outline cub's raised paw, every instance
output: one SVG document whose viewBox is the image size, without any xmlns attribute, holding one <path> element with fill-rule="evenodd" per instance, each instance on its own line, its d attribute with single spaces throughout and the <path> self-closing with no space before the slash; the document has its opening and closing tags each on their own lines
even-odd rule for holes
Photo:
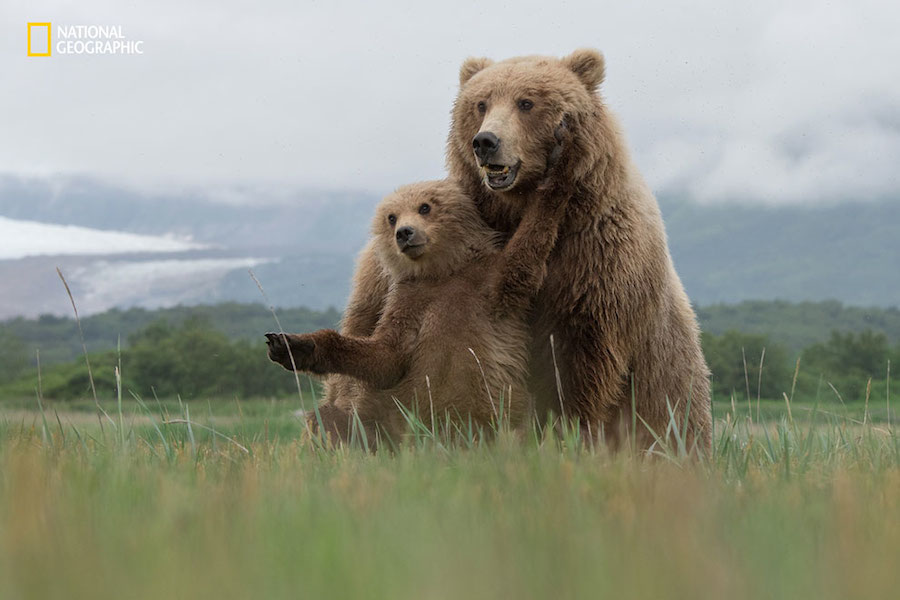
<svg viewBox="0 0 900 600">
<path fill-rule="evenodd" d="M 573 148 L 574 138 L 568 116 L 564 116 L 554 131 L 555 146 L 549 154 L 543 181 L 539 185 L 539 193 L 550 193 L 563 194 L 571 193 L 573 178 L 572 171 L 575 159 Z"/>
<path fill-rule="evenodd" d="M 287 369 L 292 370 L 292 366 L 290 362 L 290 358 L 287 351 L 287 346 L 285 342 L 285 336 L 278 333 L 270 332 L 265 334 L 267 341 L 268 358 L 272 361 L 279 364 Z"/>
<path fill-rule="evenodd" d="M 294 370 L 295 365 L 298 370 L 304 370 L 308 368 L 315 345 L 314 341 L 291 335 L 270 332 L 265 334 L 267 340 L 268 354 L 269 359 L 289 370 Z"/>
</svg>

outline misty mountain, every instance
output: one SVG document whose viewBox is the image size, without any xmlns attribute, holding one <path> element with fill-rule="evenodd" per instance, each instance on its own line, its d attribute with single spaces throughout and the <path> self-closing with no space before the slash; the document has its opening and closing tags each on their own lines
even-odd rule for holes
<svg viewBox="0 0 900 600">
<path fill-rule="evenodd" d="M 900 199 L 819 205 L 755 206 L 729 204 L 705 205 L 662 198 L 661 203 L 674 261 L 688 292 L 695 303 L 734 302 L 750 299 L 779 299 L 799 302 L 833 299 L 852 305 L 897 306 L 900 302 Z"/>
<path fill-rule="evenodd" d="M 0 176 L 0 216 L 23 221 L 89 227 L 93 229 L 182 238 L 204 245 L 200 250 L 99 255 L 30 256 L 16 260 L 0 260 L 0 319 L 17 315 L 66 314 L 72 309 L 55 269 L 60 266 L 84 315 L 110 308 L 137 306 L 147 308 L 236 300 L 258 302 L 263 298 L 247 271 L 252 267 L 271 301 L 282 306 L 342 307 L 347 295 L 355 256 L 367 237 L 373 209 L 378 200 L 374 194 L 304 190 L 233 189 L 206 194 L 194 191 L 143 193 L 84 178 L 25 179 Z"/>
<path fill-rule="evenodd" d="M 362 240 L 367 234 L 372 210 L 380 198 L 371 193 L 347 191 L 291 190 L 247 187 L 203 192 L 196 190 L 141 192 L 82 177 L 57 177 L 45 179 L 29 179 L 0 175 L 0 216 L 16 219 L 146 234 L 173 235 L 232 249 L 239 248 L 281 247 L 324 250 L 338 254 L 346 254 L 346 241 Z"/>
<path fill-rule="evenodd" d="M 203 244 L 203 249 L 180 252 L 147 252 L 99 256 L 35 256 L 14 260 L 0 260 L 0 318 L 46 313 L 67 314 L 72 309 L 54 269 L 59 265 L 66 274 L 80 308 L 86 314 L 117 307 L 154 307 L 227 301 L 260 302 L 263 296 L 247 272 L 251 267 L 274 305 L 341 308 L 348 292 L 355 256 L 366 240 L 377 196 L 365 192 L 247 188 L 202 193 L 197 191 L 139 192 L 84 178 L 24 179 L 0 176 L 0 217 L 187 239 Z M 896 306 L 900 301 L 900 200 L 773 206 L 728 203 L 700 204 L 678 198 L 660 198 L 674 261 L 692 301 L 700 305 L 756 299 L 780 299 L 798 302 L 834 299 L 850 305 Z"/>
</svg>

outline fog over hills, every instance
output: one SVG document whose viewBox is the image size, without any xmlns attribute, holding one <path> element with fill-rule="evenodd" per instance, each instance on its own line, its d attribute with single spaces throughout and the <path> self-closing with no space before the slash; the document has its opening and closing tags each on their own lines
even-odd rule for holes
<svg viewBox="0 0 900 600">
<path fill-rule="evenodd" d="M 11 91 L 0 96 L 0 217 L 0 316 L 70 311 L 54 267 L 62 267 L 84 312 L 116 306 L 261 299 L 246 271 L 252 265 L 275 304 L 319 307 L 344 304 L 354 256 L 365 238 L 376 196 L 402 183 L 442 176 L 450 112 L 459 91 L 459 69 L 466 57 L 566 56 L 579 47 L 595 47 L 605 55 L 605 77 L 598 93 L 618 117 L 636 166 L 660 197 L 675 263 L 695 303 L 748 299 L 837 299 L 849 304 L 897 305 L 900 289 L 896 275 L 900 174 L 900 78 L 893 75 L 900 50 L 900 4 L 874 0 L 723 3 L 717 1 L 636 3 L 567 2 L 565 9 L 544 0 L 522 0 L 501 19 L 482 18 L 484 4 L 459 0 L 449 3 L 393 2 L 391 11 L 376 3 L 297 2 L 274 0 L 257 12 L 234 0 L 203 3 L 161 0 L 152 3 L 44 0 L 40 18 L 30 2 L 4 2 L 0 30 L 0 70 Z M 142 56 L 28 58 L 25 24 L 39 18 L 61 25 L 98 22 L 118 26 L 147 45 Z M 80 251 L 64 232 L 21 225 L 21 221 L 117 232 L 115 239 L 82 230 Z M 292 34 L 276 35 L 275 23 Z"/>
<path fill-rule="evenodd" d="M 0 176 L 0 318 L 47 313 L 68 314 L 71 309 L 54 267 L 59 266 L 66 275 L 81 310 L 86 314 L 117 306 L 153 307 L 226 301 L 261 301 L 260 292 L 246 271 L 252 267 L 273 303 L 280 306 L 343 307 L 356 254 L 365 242 L 377 197 L 372 193 L 345 191 L 238 189 L 204 193 L 196 191 L 138 192 L 83 178 L 24 179 Z M 675 264 L 695 304 L 776 298 L 794 301 L 836 299 L 848 304 L 894 306 L 900 303 L 900 200 L 774 206 L 728 203 L 698 204 L 685 199 L 665 197 L 660 199 Z"/>
<path fill-rule="evenodd" d="M 273 303 L 285 306 L 341 307 L 347 295 L 354 257 L 368 235 L 370 218 L 378 197 L 367 193 L 298 191 L 274 196 L 265 190 L 231 190 L 230 200 L 238 196 L 242 204 L 195 192 L 142 193 L 83 178 L 27 179 L 0 177 L 0 237 L 5 248 L 0 257 L 0 318 L 44 313 L 67 314 L 71 309 L 54 267 L 59 266 L 66 275 L 81 310 L 86 314 L 117 306 L 155 307 L 234 300 L 259 301 L 263 298 L 246 271 L 252 267 Z M 59 228 L 48 227 L 41 233 L 59 238 L 36 245 L 59 247 L 60 255 L 41 252 L 22 258 L 29 248 L 12 248 L 15 240 L 2 232 L 33 228 L 36 222 L 58 225 L 73 225 L 94 230 L 93 247 L 88 230 L 78 229 L 81 239 L 77 245 Z M 125 232 L 142 236 L 118 247 L 109 244 L 111 232 Z M 16 260 L 1 260 L 8 255 Z"/>
</svg>

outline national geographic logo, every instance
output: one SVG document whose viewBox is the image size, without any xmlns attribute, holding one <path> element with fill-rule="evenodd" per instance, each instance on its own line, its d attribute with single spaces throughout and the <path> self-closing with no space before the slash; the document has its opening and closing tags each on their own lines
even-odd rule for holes
<svg viewBox="0 0 900 600">
<path fill-rule="evenodd" d="M 53 43 L 53 25 L 49 22 L 27 22 L 27 56 L 32 57 L 51 57 L 54 52 L 59 55 L 123 55 L 144 54 L 143 40 L 133 40 L 124 36 L 122 25 L 57 25 L 55 32 L 56 44 Z"/>
<path fill-rule="evenodd" d="M 51 56 L 51 23 L 47 22 L 29 22 L 27 25 L 27 48 L 28 56 L 35 57 L 47 57 Z"/>
</svg>

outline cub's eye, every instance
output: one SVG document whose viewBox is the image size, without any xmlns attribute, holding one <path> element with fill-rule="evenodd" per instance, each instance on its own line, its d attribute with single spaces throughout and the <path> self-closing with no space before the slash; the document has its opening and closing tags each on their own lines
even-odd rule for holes
<svg viewBox="0 0 900 600">
<path fill-rule="evenodd" d="M 517 104 L 520 110 L 524 111 L 528 111 L 533 108 L 534 104 L 531 100 L 525 99 L 520 99 Z"/>
<path fill-rule="evenodd" d="M 484 101 L 480 101 L 477 105 L 477 109 L 481 115 L 486 113 L 486 104 Z"/>
<path fill-rule="evenodd" d="M 431 206 L 427 203 L 423 203 L 419 208 L 418 210 L 419 214 L 424 215 L 425 215 L 429 214 L 431 210 Z"/>
<path fill-rule="evenodd" d="M 391 226 L 392 224 L 392 226 L 396 224 L 397 220 L 396 216 L 392 214 L 391 213 L 388 217 L 388 221 Z"/>
</svg>

